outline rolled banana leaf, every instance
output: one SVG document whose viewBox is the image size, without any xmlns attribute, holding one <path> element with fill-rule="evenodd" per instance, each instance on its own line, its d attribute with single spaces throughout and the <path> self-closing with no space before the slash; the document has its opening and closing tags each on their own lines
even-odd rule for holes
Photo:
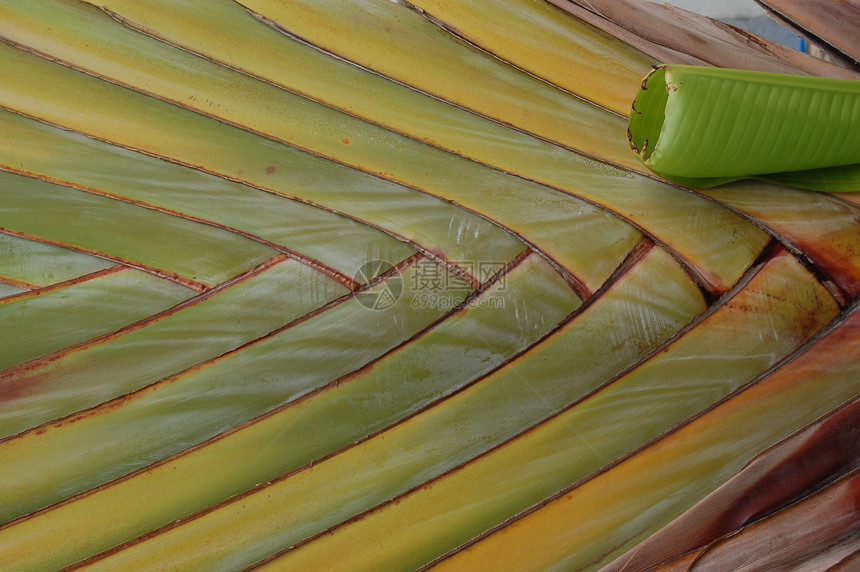
<svg viewBox="0 0 860 572">
<path fill-rule="evenodd" d="M 706 188 L 742 178 L 757 178 L 811 190 L 845 192 L 860 190 L 860 81 L 682 65 L 661 65 L 646 76 L 634 101 L 628 124 L 628 137 L 631 147 L 645 165 L 662 177 L 687 186 Z"/>
</svg>

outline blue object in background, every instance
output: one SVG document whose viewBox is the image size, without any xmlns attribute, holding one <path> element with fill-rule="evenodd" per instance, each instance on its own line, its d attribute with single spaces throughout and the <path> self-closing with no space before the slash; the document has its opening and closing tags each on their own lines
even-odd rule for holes
<svg viewBox="0 0 860 572">
<path fill-rule="evenodd" d="M 737 18 L 722 20 L 726 23 L 798 50 L 808 54 L 805 40 L 787 28 L 781 25 L 767 16 L 761 16 L 752 18 Z"/>
</svg>

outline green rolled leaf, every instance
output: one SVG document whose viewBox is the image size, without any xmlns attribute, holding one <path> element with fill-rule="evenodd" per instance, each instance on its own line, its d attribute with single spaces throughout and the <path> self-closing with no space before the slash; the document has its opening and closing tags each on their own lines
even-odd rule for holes
<svg viewBox="0 0 860 572">
<path fill-rule="evenodd" d="M 628 125 L 628 137 L 631 146 L 646 166 L 662 177 L 689 186 L 704 188 L 743 178 L 759 178 L 807 189 L 844 192 L 860 190 L 860 81 L 681 65 L 657 66 L 644 80 L 634 102 Z"/>
</svg>

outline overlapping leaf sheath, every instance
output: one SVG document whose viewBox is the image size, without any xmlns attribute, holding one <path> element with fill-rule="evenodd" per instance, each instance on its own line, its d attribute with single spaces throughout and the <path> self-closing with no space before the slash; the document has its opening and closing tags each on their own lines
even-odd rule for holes
<svg viewBox="0 0 860 572">
<path fill-rule="evenodd" d="M 831 54 L 844 57 L 848 66 L 854 66 L 855 70 L 860 66 L 860 41 L 856 33 L 856 23 L 860 13 L 860 6 L 855 2 L 846 1 L 840 2 L 830 2 L 823 0 L 814 0 L 802 3 L 797 0 L 756 0 L 772 14 L 786 22 L 813 41 L 831 50 Z"/>
<path fill-rule="evenodd" d="M 206 9 L 169 2 L 145 5 L 135 2 L 115 1 L 108 8 L 119 11 L 124 22 L 206 57 L 411 137 L 543 185 L 500 183 L 497 176 L 487 181 L 487 171 L 461 161 L 458 167 L 466 181 L 492 186 L 492 201 L 484 201 L 478 210 L 510 225 L 530 241 L 534 231 L 556 235 L 558 226 L 574 224 L 561 218 L 578 204 L 551 190 L 572 194 L 623 217 L 652 234 L 683 257 L 712 289 L 720 292 L 736 281 L 763 244 L 764 235 L 724 210 L 694 196 L 571 153 L 558 145 L 531 137 L 372 74 L 365 73 L 274 30 L 260 30 L 258 22 L 233 2 L 218 2 Z M 596 109 L 570 97 L 562 99 L 543 83 L 495 66 L 506 82 L 523 83 L 570 107 L 571 119 L 578 121 L 575 131 L 591 145 L 615 141 L 624 128 L 623 123 L 607 117 L 608 130 L 597 132 L 577 116 L 595 117 Z M 450 160 L 439 164 L 438 155 L 420 146 L 421 155 L 413 155 L 407 165 L 424 166 L 404 174 L 407 164 L 385 165 L 381 171 L 400 177 L 408 175 L 413 182 L 424 173 L 448 173 Z M 476 198 L 464 192 L 462 178 L 458 185 L 448 185 L 441 191 L 446 198 L 468 205 Z M 492 61 L 455 42 L 447 49 L 482 66 Z M 368 29 L 383 27 L 400 9 L 382 5 Z M 682 214 L 692 207 L 703 211 L 703 224 L 693 233 Z M 612 153 L 630 166 L 641 166 L 620 146 Z M 611 44 L 600 47 L 614 58 L 632 57 Z M 218 32 L 217 38 L 194 32 L 201 23 Z M 336 135 L 334 148 L 339 154 L 351 152 Z M 249 47 L 241 38 L 251 34 L 259 35 L 259 43 Z M 362 55 L 355 43 L 344 57 L 350 60 Z M 405 152 L 403 139 L 395 139 L 391 144 L 400 155 Z M 646 69 L 641 59 L 632 58 L 627 66 Z M 273 62 L 268 56 L 273 50 L 284 54 L 284 59 Z M 412 26 L 427 31 L 426 23 L 409 18 Z M 523 212 L 514 224 L 508 220 L 507 212 Z M 578 246 L 568 241 L 554 247 L 579 250 Z M 377 145 L 385 145 L 378 131 L 373 134 Z M 544 220 L 550 210 L 557 212 L 553 220 Z M 534 204 L 553 205 L 553 209 L 535 208 Z M 540 113 L 544 116 L 558 112 L 551 108 Z M 352 137 L 348 147 L 364 140 Z M 531 116 L 538 111 L 533 104 L 528 112 Z M 567 38 L 577 38 L 567 29 Z"/>
<path fill-rule="evenodd" d="M 767 552 L 768 562 L 842 562 L 854 546 L 845 499 L 856 493 L 855 471 L 816 443 L 849 434 L 839 420 L 857 404 L 860 272 L 860 198 L 808 192 L 750 180 L 701 192 L 670 183 L 648 170 L 626 147 L 625 114 L 653 60 L 603 16 L 562 1 L 212 0 L 2 0 L 0 15 L 0 569 L 387 569 L 597 569 L 640 549 L 650 564 L 717 566 L 755 558 L 767 532 L 832 518 L 788 550 Z M 745 514 L 739 498 L 754 495 L 755 521 L 732 542 L 708 544 L 714 495 L 729 516 L 717 520 L 733 531 Z M 754 49 L 740 55 L 760 68 L 832 72 L 831 65 Z M 786 498 L 771 499 L 751 472 L 774 464 L 792 476 Z M 651 31 L 667 11 L 636 15 L 617 2 L 621 15 Z M 672 522 L 681 522 L 690 537 L 673 547 Z"/>
<path fill-rule="evenodd" d="M 859 366 L 849 349 L 856 342 L 860 316 L 856 307 L 849 317 L 799 357 L 725 402 L 695 418 L 692 422 L 584 483 L 576 483 L 513 523 L 441 563 L 437 568 L 467 570 L 477 565 L 491 567 L 495 565 L 537 570 L 558 566 L 575 569 L 598 569 L 612 550 L 620 556 L 622 546 L 632 547 L 631 539 L 643 539 L 690 505 L 693 498 L 701 498 L 732 477 L 756 451 L 761 451 L 856 395 Z"/>
<path fill-rule="evenodd" d="M 766 518 L 798 501 L 804 502 L 812 494 L 822 487 L 856 470 L 860 460 L 858 453 L 860 446 L 860 401 L 855 400 L 761 454 L 730 480 L 667 526 L 604 568 L 604 572 L 624 570 L 648 570 L 665 563 L 683 560 L 689 552 L 697 556 L 705 547 L 753 522 Z M 798 551 L 827 552 L 838 538 L 858 525 L 846 514 L 836 522 L 828 523 L 836 533 L 823 533 L 824 547 L 817 543 L 799 542 Z M 792 523 L 794 530 L 787 533 L 796 539 L 819 534 L 818 526 L 798 520 Z M 856 513 L 850 502 L 839 509 L 828 508 L 815 515 L 825 520 L 830 518 L 826 511 Z M 786 546 L 776 549 L 758 546 L 771 553 L 794 550 Z M 761 553 L 752 558 L 769 558 Z M 720 566 L 729 567 L 724 561 Z M 787 511 L 803 511 L 797 508 Z"/>
<path fill-rule="evenodd" d="M 624 41 L 663 63 L 703 65 L 746 70 L 859 79 L 858 72 L 809 55 L 769 39 L 677 7 L 668 3 L 642 3 L 635 0 L 548 0 L 549 2 Z M 824 0 L 802 0 L 804 13 L 808 15 L 820 13 L 822 8 L 847 3 Z M 845 17 L 844 24 L 851 28 L 854 19 Z M 817 5 L 809 10 L 812 2 Z"/>
</svg>

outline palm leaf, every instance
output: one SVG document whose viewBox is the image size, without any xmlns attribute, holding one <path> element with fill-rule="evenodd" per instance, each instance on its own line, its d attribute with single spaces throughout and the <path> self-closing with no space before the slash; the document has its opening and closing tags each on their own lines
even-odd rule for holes
<svg viewBox="0 0 860 572">
<path fill-rule="evenodd" d="M 623 29 L 623 19 L 668 22 L 666 14 L 603 13 L 568 2 L 250 1 L 0 1 L 0 8 L 0 397 L 0 564 L 9 569 L 355 569 L 489 568 L 644 569 L 662 564 L 731 566 L 760 557 L 776 562 L 840 562 L 854 550 L 858 521 L 846 502 L 856 491 L 860 246 L 857 194 L 825 195 L 750 180 L 696 192 L 655 176 L 627 149 L 625 114 L 649 67 L 675 54 L 724 66 L 683 43 L 655 51 Z M 756 68 L 851 77 L 852 71 L 794 56 L 777 57 L 711 34 L 710 54 L 735 50 Z M 767 536 L 802 531 L 804 540 L 783 551 L 763 548 Z M 774 467 L 784 467 L 792 486 L 764 494 Z M 728 505 L 725 518 L 713 519 L 714 505 Z M 736 539 L 711 542 L 744 527 Z"/>
</svg>

